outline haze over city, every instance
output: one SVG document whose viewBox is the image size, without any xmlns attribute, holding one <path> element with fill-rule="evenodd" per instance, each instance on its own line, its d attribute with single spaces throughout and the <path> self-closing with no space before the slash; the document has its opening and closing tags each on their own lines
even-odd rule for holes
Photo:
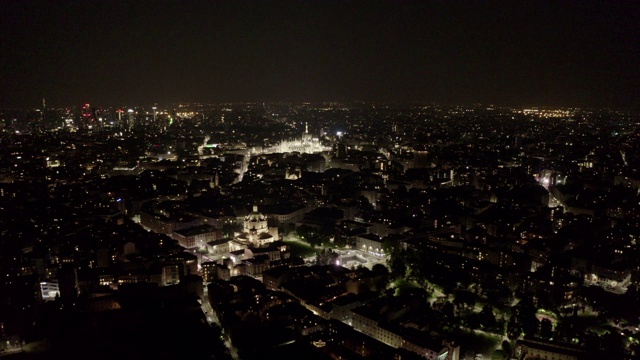
<svg viewBox="0 0 640 360">
<path fill-rule="evenodd" d="M 635 1 L 471 1 L 48 1 L 7 1 L 0 8 L 0 106 L 35 106 L 45 97 L 53 107 L 87 102 L 104 106 L 194 101 L 204 102 L 339 101 L 433 102 L 458 105 L 482 103 L 510 106 L 618 107 L 637 108 L 639 103 L 640 26 L 637 21 L 640 5 Z"/>
</svg>

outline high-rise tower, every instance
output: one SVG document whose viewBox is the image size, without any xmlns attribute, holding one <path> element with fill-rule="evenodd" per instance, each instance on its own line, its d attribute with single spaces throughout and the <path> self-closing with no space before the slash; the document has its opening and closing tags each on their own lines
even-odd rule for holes
<svg viewBox="0 0 640 360">
<path fill-rule="evenodd" d="M 43 98 L 42 101 L 41 118 L 41 126 L 44 126 L 45 117 L 46 103 L 45 98 Z"/>
<path fill-rule="evenodd" d="M 92 111 L 89 103 L 87 103 L 83 105 L 82 109 L 81 118 L 81 122 L 83 127 L 88 127 L 92 122 Z"/>
<path fill-rule="evenodd" d="M 135 125 L 134 110 L 132 109 L 128 109 L 128 129 L 130 132 Z"/>
<path fill-rule="evenodd" d="M 121 109 L 119 109 L 117 110 L 118 118 L 118 126 L 122 128 L 124 127 L 123 124 L 122 117 L 122 113 L 125 112 Z"/>
<path fill-rule="evenodd" d="M 154 127 L 157 126 L 156 120 L 157 112 L 157 107 L 155 106 L 152 107 L 153 111 L 153 125 Z"/>
</svg>

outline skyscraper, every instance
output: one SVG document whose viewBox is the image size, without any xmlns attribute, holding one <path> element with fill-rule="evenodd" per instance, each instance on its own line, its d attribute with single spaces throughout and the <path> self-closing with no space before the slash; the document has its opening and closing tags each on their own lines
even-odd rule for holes
<svg viewBox="0 0 640 360">
<path fill-rule="evenodd" d="M 133 109 L 128 109 L 128 130 L 131 131 L 135 124 L 134 111 Z"/>
<path fill-rule="evenodd" d="M 118 125 L 120 128 L 124 128 L 125 127 L 123 123 L 122 117 L 122 113 L 125 112 L 121 109 L 119 109 L 117 110 L 118 118 Z"/>
<path fill-rule="evenodd" d="M 83 105 L 82 110 L 82 121 L 85 125 L 89 123 L 91 118 L 92 113 L 91 112 L 91 108 L 89 103 L 87 103 Z"/>
<path fill-rule="evenodd" d="M 155 127 L 157 125 L 156 121 L 157 111 L 157 107 L 155 106 L 152 107 L 153 111 L 153 126 Z"/>
<path fill-rule="evenodd" d="M 41 126 L 44 126 L 45 117 L 46 103 L 45 98 L 43 98 L 42 101 L 41 118 Z"/>
</svg>

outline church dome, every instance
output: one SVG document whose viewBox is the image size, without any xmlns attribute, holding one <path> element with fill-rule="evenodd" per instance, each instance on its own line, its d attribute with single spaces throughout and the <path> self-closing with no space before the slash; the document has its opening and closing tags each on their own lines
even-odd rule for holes
<svg viewBox="0 0 640 360">
<path fill-rule="evenodd" d="M 236 239 L 239 242 L 246 245 L 252 245 L 258 247 L 264 246 L 267 243 L 275 241 L 277 236 L 277 228 L 271 230 L 268 225 L 268 220 L 266 216 L 258 211 L 258 207 L 254 204 L 252 212 L 245 216 L 244 221 L 244 232 L 238 235 Z"/>
<path fill-rule="evenodd" d="M 268 226 L 267 217 L 263 214 L 259 212 L 257 207 L 255 204 L 252 212 L 245 217 L 244 222 L 244 228 L 245 232 L 261 232 L 268 231 Z"/>
<path fill-rule="evenodd" d="M 260 213 L 258 210 L 257 204 L 253 206 L 253 211 L 245 217 L 245 223 L 246 221 L 253 222 L 258 222 L 265 221 L 267 220 L 264 214 Z"/>
</svg>

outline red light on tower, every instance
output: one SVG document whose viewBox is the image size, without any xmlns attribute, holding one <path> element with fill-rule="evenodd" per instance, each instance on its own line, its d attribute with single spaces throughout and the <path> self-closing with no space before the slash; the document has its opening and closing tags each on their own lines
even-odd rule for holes
<svg viewBox="0 0 640 360">
<path fill-rule="evenodd" d="M 90 105 L 91 104 L 87 103 L 82 107 L 82 114 L 83 118 L 89 118 L 91 115 Z"/>
</svg>

